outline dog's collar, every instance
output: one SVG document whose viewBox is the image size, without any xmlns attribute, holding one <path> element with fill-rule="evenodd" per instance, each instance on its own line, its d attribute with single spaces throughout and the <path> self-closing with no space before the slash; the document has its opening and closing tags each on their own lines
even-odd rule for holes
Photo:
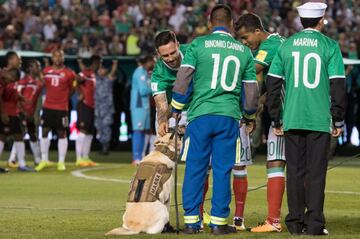
<svg viewBox="0 0 360 239">
<path fill-rule="evenodd" d="M 161 145 L 156 145 L 155 147 L 155 151 L 161 152 L 162 153 L 168 157 L 169 157 L 170 160 L 175 161 L 175 152 L 171 151 L 167 145 L 163 145 L 159 144 Z"/>
</svg>

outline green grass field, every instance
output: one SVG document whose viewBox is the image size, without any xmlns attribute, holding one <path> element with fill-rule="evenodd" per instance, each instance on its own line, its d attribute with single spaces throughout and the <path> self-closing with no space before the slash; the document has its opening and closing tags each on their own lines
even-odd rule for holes
<svg viewBox="0 0 360 239">
<path fill-rule="evenodd" d="M 63 172 L 57 172 L 55 167 L 46 169 L 39 173 L 20 173 L 15 171 L 0 175 L 0 239 L 21 238 L 77 238 L 105 238 L 104 234 L 108 231 L 121 225 L 122 215 L 125 205 L 130 179 L 136 168 L 130 165 L 131 153 L 114 152 L 107 156 L 93 155 L 93 159 L 102 164 L 98 167 L 88 168 L 78 168 L 74 166 L 74 152 L 70 151 L 67 157 L 67 170 Z M 351 158 L 338 157 L 330 162 L 330 167 L 347 160 L 340 165 L 328 171 L 325 213 L 327 220 L 327 227 L 330 233 L 329 238 L 360 238 L 360 158 Z M 250 191 L 248 195 L 245 212 L 245 218 L 246 226 L 254 226 L 263 221 L 267 211 L 265 186 L 257 190 L 251 190 L 266 183 L 266 173 L 264 165 L 265 156 L 259 155 L 256 159 L 256 163 L 248 169 Z M 255 234 L 248 232 L 241 232 L 235 235 L 223 236 L 222 238 L 290 238 L 290 234 L 285 229 L 283 233 L 272 234 Z M 151 235 L 141 234 L 130 238 L 216 238 L 206 231 L 204 234 L 191 236 L 177 235 L 173 234 Z M 175 226 L 175 207 L 171 209 L 171 222 Z M 287 212 L 286 197 L 284 197 L 282 216 Z M 4 152 L 0 166 L 4 166 L 8 154 Z M 183 177 L 184 165 L 179 165 L 179 178 Z M 51 152 L 51 160 L 55 161 L 57 153 Z M 206 209 L 210 210 L 210 200 L 206 200 Z M 180 205 L 180 218 L 182 226 L 182 209 Z M 207 197 L 211 198 L 211 187 Z M 29 162 L 32 156 L 27 156 Z M 178 188 L 181 194 L 181 184 Z"/>
</svg>

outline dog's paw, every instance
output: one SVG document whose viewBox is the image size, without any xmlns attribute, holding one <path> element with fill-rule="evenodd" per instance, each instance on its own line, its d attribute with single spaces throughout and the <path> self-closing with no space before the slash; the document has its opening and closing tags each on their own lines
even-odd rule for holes
<svg viewBox="0 0 360 239">
<path fill-rule="evenodd" d="M 175 229 L 171 226 L 169 222 L 166 224 L 165 224 L 163 229 L 161 233 L 175 233 Z"/>
</svg>

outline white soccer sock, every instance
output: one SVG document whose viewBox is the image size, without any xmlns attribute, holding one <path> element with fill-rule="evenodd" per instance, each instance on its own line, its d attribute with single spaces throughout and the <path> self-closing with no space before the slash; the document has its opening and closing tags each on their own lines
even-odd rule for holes
<svg viewBox="0 0 360 239">
<path fill-rule="evenodd" d="M 155 147 L 154 144 L 156 137 L 156 135 L 151 134 L 150 136 L 149 145 L 150 143 L 149 148 L 149 152 L 150 152 L 154 151 Z"/>
<path fill-rule="evenodd" d="M 38 141 L 32 142 L 34 141 L 30 141 L 30 146 L 35 160 L 35 164 L 36 163 L 38 164 L 41 160 L 41 155 L 40 146 Z"/>
<path fill-rule="evenodd" d="M 16 159 L 16 154 L 15 143 L 13 143 L 10 155 L 8 161 L 9 162 L 14 162 Z"/>
<path fill-rule="evenodd" d="M 93 136 L 88 134 L 89 135 L 86 135 L 85 141 L 83 149 L 83 157 L 88 158 L 89 156 L 89 152 L 90 154 L 91 147 Z"/>
<path fill-rule="evenodd" d="M 0 155 L 1 157 L 4 147 L 4 142 L 0 140 Z"/>
<path fill-rule="evenodd" d="M 17 160 L 18 158 L 19 167 L 24 167 L 26 166 L 25 157 L 25 145 L 23 141 L 16 141 L 15 140 L 14 145 L 16 152 Z"/>
<path fill-rule="evenodd" d="M 150 139 L 150 135 L 146 133 L 144 135 L 144 146 L 142 152 L 142 158 L 144 158 L 144 157 L 147 153 L 148 143 L 149 145 Z"/>
<path fill-rule="evenodd" d="M 49 162 L 48 154 L 49 155 L 50 140 L 46 137 L 47 138 L 41 138 L 40 141 L 41 160 L 47 162 Z"/>
<path fill-rule="evenodd" d="M 3 149 L 4 151 L 4 142 L 0 140 L 0 157 L 2 154 Z"/>
<path fill-rule="evenodd" d="M 84 157 L 84 148 L 86 139 L 86 135 L 83 133 L 81 131 L 78 135 L 77 139 L 76 140 L 76 159 L 80 159 L 80 158 Z"/>
<path fill-rule="evenodd" d="M 58 162 L 60 163 L 64 163 L 65 161 L 65 159 L 67 151 L 68 146 L 68 142 L 67 138 L 59 138 L 58 141 Z"/>
</svg>

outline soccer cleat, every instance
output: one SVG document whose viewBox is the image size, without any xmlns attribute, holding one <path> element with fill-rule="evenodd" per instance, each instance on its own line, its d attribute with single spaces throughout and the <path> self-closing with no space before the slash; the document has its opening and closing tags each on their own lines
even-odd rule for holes
<svg viewBox="0 0 360 239">
<path fill-rule="evenodd" d="M 60 163 L 60 161 L 57 165 L 57 170 L 60 171 L 65 171 L 66 170 L 65 163 Z"/>
<path fill-rule="evenodd" d="M 140 164 L 140 160 L 133 160 L 131 164 L 135 166 L 138 166 Z"/>
<path fill-rule="evenodd" d="M 34 164 L 35 166 L 39 165 L 40 161 L 41 163 L 41 158 L 35 158 L 34 160 Z"/>
<path fill-rule="evenodd" d="M 7 173 L 10 171 L 6 168 L 0 168 L 0 173 Z"/>
<path fill-rule="evenodd" d="M 275 232 L 280 232 L 282 231 L 282 227 L 280 223 L 270 223 L 267 219 L 264 223 L 258 226 L 251 229 L 250 231 L 253 232 L 258 233 Z"/>
<path fill-rule="evenodd" d="M 45 161 L 41 161 L 35 168 L 36 171 L 40 171 L 49 166 L 50 166 L 50 163 Z"/>
<path fill-rule="evenodd" d="M 36 172 L 36 170 L 35 169 L 25 165 L 26 166 L 20 167 L 20 165 L 17 169 L 18 171 L 23 172 Z"/>
<path fill-rule="evenodd" d="M 93 161 L 89 158 L 88 157 L 84 157 L 84 158 L 81 159 L 89 164 L 87 165 L 89 166 L 98 166 L 99 164 Z"/>
<path fill-rule="evenodd" d="M 8 161 L 7 166 L 10 168 L 18 168 L 19 166 L 19 164 L 14 160 L 10 160 L 12 161 Z"/>
<path fill-rule="evenodd" d="M 244 224 L 244 219 L 239 217 L 234 217 L 233 221 L 233 225 L 236 229 L 238 231 L 245 231 L 246 229 L 245 225 Z"/>
<path fill-rule="evenodd" d="M 82 158 L 78 159 L 77 159 L 75 164 L 76 166 L 85 167 L 90 166 L 88 162 Z"/>
<path fill-rule="evenodd" d="M 209 225 L 211 220 L 211 216 L 204 210 L 203 215 L 203 222 L 208 225 Z"/>
</svg>

